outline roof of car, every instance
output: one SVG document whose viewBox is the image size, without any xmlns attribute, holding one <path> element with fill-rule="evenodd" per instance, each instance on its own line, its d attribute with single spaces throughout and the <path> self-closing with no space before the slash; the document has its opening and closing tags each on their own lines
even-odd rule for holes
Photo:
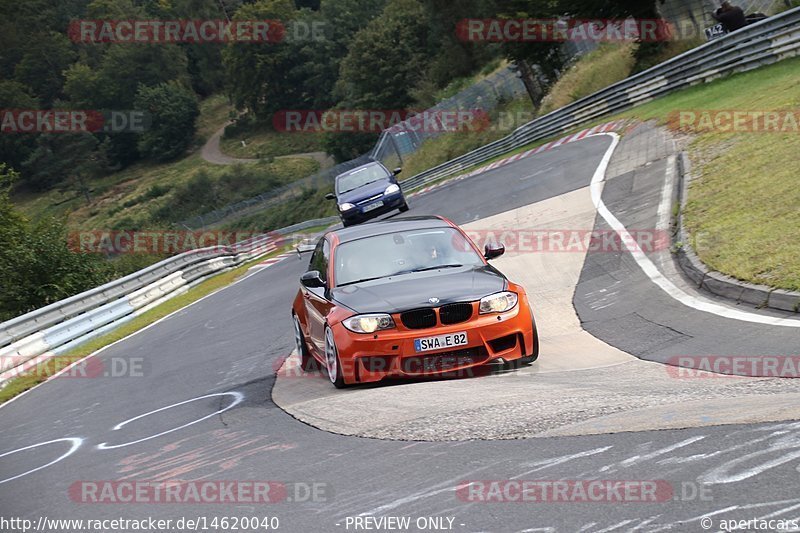
<svg viewBox="0 0 800 533">
<path fill-rule="evenodd" d="M 350 227 L 331 230 L 329 233 L 335 234 L 338 238 L 340 243 L 342 243 L 376 235 L 405 231 L 441 227 L 450 227 L 450 223 L 441 217 L 432 215 L 428 216 L 416 216 L 388 219 L 374 222 L 370 222 Z"/>
</svg>

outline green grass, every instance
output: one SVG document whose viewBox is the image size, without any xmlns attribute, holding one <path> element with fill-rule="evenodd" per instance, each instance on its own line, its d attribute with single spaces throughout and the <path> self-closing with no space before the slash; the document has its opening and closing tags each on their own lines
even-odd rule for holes
<svg viewBox="0 0 800 533">
<path fill-rule="evenodd" d="M 268 158 L 299 153 L 318 152 L 325 152 L 324 136 L 320 133 L 282 132 L 266 129 L 256 129 L 256 130 L 241 132 L 231 137 L 223 136 L 220 143 L 221 151 L 227 155 L 239 158 Z M 244 139 L 246 146 L 241 146 Z"/>
<path fill-rule="evenodd" d="M 38 366 L 27 374 L 11 379 L 0 391 L 0 404 L 37 385 L 64 368 L 106 346 L 117 341 L 198 300 L 229 285 L 246 273 L 250 267 L 268 257 L 274 256 L 289 250 L 287 247 L 262 257 L 254 259 L 229 271 L 211 277 L 190 290 L 163 303 L 124 324 L 107 334 L 92 340 L 72 350 Z"/>
<path fill-rule="evenodd" d="M 711 268 L 742 280 L 789 290 L 800 290 L 800 178 L 798 160 L 800 137 L 797 133 L 731 133 L 702 132 L 690 137 L 688 147 L 696 178 L 691 185 L 684 220 L 701 259 Z M 603 118 L 576 128 L 572 132 L 617 119 L 654 120 L 668 127 L 670 115 L 682 110 L 797 110 L 800 106 L 800 58 L 794 58 L 750 72 L 739 74 L 679 91 L 617 115 Z M 408 176 L 447 160 L 458 151 L 450 146 L 445 138 L 428 143 L 404 168 L 404 174 Z M 475 166 L 481 166 L 549 142 L 552 138 L 535 142 Z M 574 93 L 576 97 L 593 87 L 592 82 L 585 80 L 585 89 Z"/>
<path fill-rule="evenodd" d="M 699 132 L 689 136 L 687 149 L 693 164 L 694 179 L 689 190 L 684 221 L 701 260 L 712 269 L 745 281 L 790 290 L 800 290 L 800 177 L 797 164 L 800 151 L 799 134 Z M 797 110 L 800 105 L 800 58 L 793 58 L 746 73 L 738 74 L 670 94 L 612 117 L 606 117 L 576 129 L 624 118 L 646 121 L 653 120 L 664 126 L 675 128 L 670 119 L 676 112 L 688 110 Z M 548 141 L 544 140 L 514 151 L 519 152 Z"/>
<path fill-rule="evenodd" d="M 324 198 L 325 194 L 332 191 L 332 186 L 325 189 L 305 189 L 298 195 L 266 208 L 255 211 L 251 214 L 247 214 L 229 222 L 221 224 L 221 229 L 251 231 L 270 231 L 309 220 L 336 215 L 337 211 L 335 202 Z"/>
<path fill-rule="evenodd" d="M 229 104 L 228 99 L 223 95 L 215 95 L 207 98 L 200 103 L 200 115 L 197 121 L 196 144 L 200 146 L 216 131 L 228 121 L 233 111 L 233 106 Z"/>
<path fill-rule="evenodd" d="M 554 85 L 542 102 L 538 114 L 543 115 L 569 104 L 578 99 L 591 94 L 628 77 L 633 69 L 635 45 L 631 43 L 622 44 L 603 44 L 597 49 L 583 56 L 570 67 Z"/>
<path fill-rule="evenodd" d="M 709 267 L 742 280 L 790 290 L 800 290 L 800 181 L 797 158 L 800 153 L 800 135 L 772 133 L 736 133 L 701 132 L 693 136 L 689 145 L 695 179 L 691 184 L 684 216 L 685 224 L 697 245 L 697 254 Z M 800 105 L 800 57 L 681 91 L 626 112 L 621 116 L 655 120 L 668 125 L 669 114 L 682 110 L 797 110 Z"/>
<path fill-rule="evenodd" d="M 159 229 L 190 216 L 214 210 L 222 205 L 246 199 L 267 191 L 275 186 L 295 181 L 316 172 L 320 166 L 318 162 L 307 158 L 268 159 L 244 164 L 239 170 L 234 166 L 210 164 L 200 157 L 199 148 L 205 140 L 229 120 L 232 107 L 224 96 L 216 95 L 201 101 L 195 146 L 197 151 L 181 159 L 167 163 L 143 162 L 88 182 L 92 200 L 88 205 L 83 197 L 70 190 L 63 191 L 55 190 L 39 193 L 17 190 L 12 198 L 16 207 L 30 220 L 46 216 L 65 217 L 70 230 L 109 229 Z M 194 205 L 173 206 L 181 189 L 201 172 L 208 177 L 207 182 L 216 189 L 205 197 Z"/>
<path fill-rule="evenodd" d="M 236 166 L 213 165 L 206 162 L 196 153 L 169 164 L 141 163 L 91 182 L 92 202 L 87 204 L 82 197 L 76 197 L 74 192 L 65 193 L 55 190 L 40 194 L 16 194 L 13 199 L 16 206 L 29 218 L 44 216 L 66 216 L 68 226 L 72 229 L 147 229 L 160 227 L 183 218 L 183 213 L 174 212 L 176 219 L 165 220 L 157 215 L 159 209 L 167 211 L 181 187 L 202 171 L 207 175 L 212 184 L 236 173 Z M 307 176 L 318 170 L 319 164 L 314 160 L 293 158 L 247 164 L 250 173 L 264 176 L 263 187 L 257 180 L 249 179 L 241 186 L 225 187 L 225 197 L 219 201 L 233 202 L 254 196 L 271 188 L 273 184 L 268 177 L 287 183 Z M 212 211 L 214 206 L 204 207 L 197 205 L 197 211 Z M 249 172 L 243 169 L 240 174 Z"/>
</svg>

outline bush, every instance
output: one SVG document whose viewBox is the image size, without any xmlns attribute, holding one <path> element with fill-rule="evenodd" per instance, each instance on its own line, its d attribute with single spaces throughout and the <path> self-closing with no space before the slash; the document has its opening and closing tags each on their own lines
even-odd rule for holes
<svg viewBox="0 0 800 533">
<path fill-rule="evenodd" d="M 164 204 L 154 210 L 153 216 L 156 220 L 167 221 L 178 221 L 215 210 L 245 199 L 271 191 L 285 184 L 287 180 L 280 176 L 267 166 L 259 165 L 236 165 L 229 168 L 216 180 L 211 178 L 205 170 L 199 170 L 185 183 L 177 187 L 171 197 L 166 200 Z"/>
<path fill-rule="evenodd" d="M 301 191 L 297 196 L 285 200 L 276 205 L 271 205 L 259 212 L 248 216 L 226 225 L 226 229 L 237 230 L 262 231 L 270 231 L 308 220 L 336 215 L 335 203 L 324 198 L 326 193 L 333 192 L 331 188 L 318 189 L 308 188 Z"/>
<path fill-rule="evenodd" d="M 3 281 L 0 297 L 0 321 L 6 320 L 105 283 L 114 277 L 114 269 L 100 256 L 75 252 L 69 248 L 66 228 L 62 222 L 53 218 L 45 219 L 33 225 L 15 210 L 9 198 L 10 181 L 16 178 L 16 173 L 8 169 L 4 164 L 0 164 L 0 277 Z"/>
<path fill-rule="evenodd" d="M 158 161 L 168 161 L 184 155 L 193 140 L 196 128 L 195 122 L 199 114 L 199 107 L 193 93 L 176 82 L 170 82 L 151 87 L 140 87 L 136 95 L 135 104 L 137 108 L 149 112 L 151 120 L 150 127 L 140 134 L 137 146 L 142 155 Z"/>
</svg>

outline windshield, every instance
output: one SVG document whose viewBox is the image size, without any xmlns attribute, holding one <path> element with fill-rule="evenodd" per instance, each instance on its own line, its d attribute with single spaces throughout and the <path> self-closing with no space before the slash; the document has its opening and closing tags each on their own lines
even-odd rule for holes
<svg viewBox="0 0 800 533">
<path fill-rule="evenodd" d="M 482 266 L 484 262 L 482 258 L 458 230 L 451 228 L 435 228 L 407 231 L 374 236 L 342 244 L 335 251 L 335 279 L 338 286 L 374 279 L 440 268 L 453 268 L 461 266 Z"/>
<path fill-rule="evenodd" d="M 339 194 L 351 191 L 369 183 L 370 183 L 388 178 L 391 175 L 380 165 L 376 164 L 363 167 L 355 170 L 350 173 L 339 176 L 337 183 L 337 190 Z"/>
</svg>

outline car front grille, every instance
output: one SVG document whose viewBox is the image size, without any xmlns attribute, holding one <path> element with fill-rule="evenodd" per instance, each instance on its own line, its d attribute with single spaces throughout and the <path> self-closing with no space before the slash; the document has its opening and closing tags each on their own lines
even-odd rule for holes
<svg viewBox="0 0 800 533">
<path fill-rule="evenodd" d="M 424 308 L 407 311 L 400 314 L 401 321 L 406 328 L 411 329 L 422 329 L 435 327 L 439 322 L 443 325 L 448 325 L 457 324 L 469 320 L 473 315 L 473 303 L 459 303 L 447 304 L 439 308 L 439 318 L 437 322 L 435 308 Z"/>
<path fill-rule="evenodd" d="M 472 316 L 473 312 L 473 305 L 470 303 L 455 303 L 442 306 L 439 311 L 440 320 L 442 324 L 446 325 L 455 324 L 469 320 Z"/>
<path fill-rule="evenodd" d="M 382 192 L 379 194 L 375 195 L 365 199 L 356 202 L 356 205 L 360 206 L 364 205 L 381 198 L 384 196 Z"/>
<path fill-rule="evenodd" d="M 437 322 L 434 309 L 430 308 L 407 311 L 400 314 L 401 320 L 404 326 L 409 329 L 423 329 L 436 326 Z"/>
</svg>

